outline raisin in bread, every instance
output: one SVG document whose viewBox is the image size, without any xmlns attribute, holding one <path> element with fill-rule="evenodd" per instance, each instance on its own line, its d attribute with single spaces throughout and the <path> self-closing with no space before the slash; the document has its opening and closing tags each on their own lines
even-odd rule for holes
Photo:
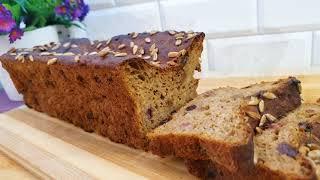
<svg viewBox="0 0 320 180">
<path fill-rule="evenodd" d="M 204 33 L 190 32 L 177 32 L 173 31 L 159 32 L 154 31 L 149 33 L 133 33 L 126 35 L 116 36 L 106 41 L 94 41 L 93 43 L 86 39 L 78 39 L 70 40 L 61 44 L 57 43 L 52 43 L 30 49 L 13 49 L 0 57 L 3 66 L 9 73 L 18 91 L 23 94 L 26 105 L 38 111 L 47 113 L 51 116 L 70 122 L 90 132 L 94 131 L 108 137 L 113 141 L 129 145 L 138 148 L 146 149 L 148 142 L 145 134 L 167 120 L 171 112 L 175 111 L 196 96 L 196 89 L 199 81 L 193 78 L 194 70 L 200 70 L 200 55 L 202 51 L 202 44 L 204 37 Z"/>
<path fill-rule="evenodd" d="M 290 77 L 290 78 L 281 80 L 274 82 L 264 82 L 240 89 L 230 87 L 217 89 L 206 92 L 200 95 L 186 105 L 173 115 L 173 119 L 167 123 L 157 128 L 152 132 L 148 134 L 150 141 L 150 150 L 155 154 L 162 156 L 172 155 L 188 159 L 199 160 L 206 160 L 210 159 L 223 165 L 231 171 L 237 171 L 242 168 L 249 169 L 253 167 L 253 137 L 255 127 L 259 125 L 260 119 L 266 117 L 276 119 L 286 115 L 290 111 L 301 105 L 300 92 L 300 82 L 296 78 Z"/>
<path fill-rule="evenodd" d="M 250 173 L 236 172 L 238 173 L 231 172 L 216 163 L 209 160 L 186 160 L 185 163 L 190 173 L 204 179 L 320 179 L 320 105 L 310 104 L 304 104 L 293 112 L 289 113 L 287 117 L 283 118 L 278 121 L 273 123 L 267 121 L 268 127 L 260 133 L 256 134 L 254 138 L 255 168 Z"/>
</svg>

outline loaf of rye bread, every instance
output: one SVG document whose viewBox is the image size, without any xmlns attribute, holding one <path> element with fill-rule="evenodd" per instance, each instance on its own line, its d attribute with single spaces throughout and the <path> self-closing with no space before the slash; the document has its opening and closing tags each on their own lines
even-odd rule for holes
<svg viewBox="0 0 320 180">
<path fill-rule="evenodd" d="M 247 170 L 253 168 L 254 162 L 254 152 L 253 139 L 254 131 L 261 131 L 262 127 L 258 127 L 261 119 L 277 119 L 285 115 L 292 110 L 296 109 L 301 103 L 300 92 L 301 90 L 300 81 L 293 77 L 273 82 L 264 82 L 250 86 L 241 89 L 228 87 L 211 90 L 200 95 L 188 103 L 175 114 L 173 116 L 171 121 L 157 128 L 147 135 L 150 139 L 150 149 L 154 154 L 162 156 L 172 155 L 186 159 L 199 160 L 211 160 L 225 167 L 232 172 L 236 172 L 242 169 Z"/>
<path fill-rule="evenodd" d="M 229 171 L 225 168 L 209 160 L 186 160 L 185 163 L 190 173 L 203 179 L 285 179 L 320 179 L 320 105 L 310 104 L 304 104 L 286 117 L 274 123 L 269 122 L 268 128 L 257 134 L 254 138 L 255 168 L 249 173 L 238 172 L 234 173 Z"/>
<path fill-rule="evenodd" d="M 196 96 L 196 89 L 199 81 L 193 77 L 195 70 L 200 70 L 200 58 L 204 33 L 167 31 L 163 32 L 153 31 L 149 33 L 133 33 L 117 36 L 105 41 L 97 41 L 91 42 L 87 39 L 73 39 L 60 44 L 52 43 L 30 49 L 12 49 L 0 57 L 3 66 L 9 73 L 18 91 L 23 94 L 25 104 L 29 107 L 52 116 L 72 123 L 90 132 L 95 132 L 108 137 L 113 141 L 145 150 L 149 142 L 146 138 L 146 133 L 168 120 L 169 115 L 178 109 Z"/>
</svg>

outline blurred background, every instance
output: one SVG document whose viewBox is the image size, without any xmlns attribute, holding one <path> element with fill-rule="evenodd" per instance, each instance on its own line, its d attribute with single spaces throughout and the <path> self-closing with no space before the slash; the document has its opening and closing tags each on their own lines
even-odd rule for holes
<svg viewBox="0 0 320 180">
<path fill-rule="evenodd" d="M 48 20 L 44 25 L 25 32 L 21 38 L 10 44 L 6 35 L 0 35 L 1 53 L 13 46 L 18 47 L 25 47 L 47 43 L 51 41 L 61 41 L 67 38 L 87 37 L 92 40 L 109 38 L 115 35 L 131 32 L 140 32 L 154 30 L 189 30 L 202 31 L 206 33 L 205 48 L 202 55 L 202 77 L 264 76 L 310 74 L 320 73 L 320 0 L 243 0 L 239 1 L 231 0 L 88 0 L 83 2 L 79 0 L 60 0 L 55 6 L 53 13 L 61 19 Z M 72 2 L 80 3 L 80 12 L 71 9 L 65 4 Z M 72 13 L 68 20 L 63 16 L 70 11 Z M 90 10 L 86 13 L 85 4 Z M 42 1 L 33 0 L 33 4 Z M 68 21 L 62 23 L 61 18 Z M 22 2 L 27 0 L 17 0 Z"/>
</svg>

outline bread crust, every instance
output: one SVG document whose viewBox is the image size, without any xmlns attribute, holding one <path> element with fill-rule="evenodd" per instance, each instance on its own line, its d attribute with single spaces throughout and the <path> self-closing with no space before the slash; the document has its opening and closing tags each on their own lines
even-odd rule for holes
<svg viewBox="0 0 320 180">
<path fill-rule="evenodd" d="M 248 121 L 250 125 L 244 125 L 248 131 L 247 141 L 243 142 L 240 144 L 228 144 L 224 142 L 207 139 L 200 136 L 193 136 L 181 135 L 172 133 L 168 135 L 164 135 L 153 132 L 148 134 L 150 141 L 149 148 L 151 152 L 162 157 L 171 155 L 187 159 L 198 160 L 206 160 L 211 159 L 230 170 L 231 171 L 236 172 L 242 169 L 251 169 L 254 167 L 253 156 L 253 140 L 254 130 L 260 122 L 250 117 Z M 301 103 L 300 93 L 299 89 L 300 83 L 295 77 L 289 77 L 291 78 L 281 80 L 274 82 L 277 86 L 277 88 L 269 90 L 277 94 L 278 98 L 271 100 L 266 100 L 266 108 L 264 113 L 272 114 L 277 118 L 283 117 L 289 112 L 297 108 Z M 251 111 L 259 113 L 258 107 L 249 106 L 245 103 L 250 99 L 250 95 L 245 98 L 243 105 L 241 107 L 241 117 L 242 115 L 244 120 L 246 116 L 246 112 Z M 259 92 L 256 94 L 252 94 L 252 96 L 262 96 L 263 92 Z"/>
</svg>

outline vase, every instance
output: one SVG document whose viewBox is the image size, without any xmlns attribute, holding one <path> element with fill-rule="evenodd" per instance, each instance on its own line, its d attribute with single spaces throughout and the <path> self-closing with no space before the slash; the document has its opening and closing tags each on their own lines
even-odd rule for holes
<svg viewBox="0 0 320 180">
<path fill-rule="evenodd" d="M 59 42 L 59 37 L 58 30 L 57 26 L 47 26 L 42 28 L 36 29 L 32 31 L 25 32 L 21 39 L 22 40 L 18 40 L 12 44 L 10 44 L 8 39 L 8 35 L 6 35 L 0 36 L 0 54 L 2 54 L 6 52 L 11 48 L 13 47 L 18 48 L 32 48 L 33 46 L 50 43 L 51 42 Z M 3 88 L 11 101 L 22 101 L 23 99 L 22 95 L 18 93 L 7 71 L 1 66 L 1 61 L 0 64 L 0 81 L 2 85 Z"/>
</svg>

